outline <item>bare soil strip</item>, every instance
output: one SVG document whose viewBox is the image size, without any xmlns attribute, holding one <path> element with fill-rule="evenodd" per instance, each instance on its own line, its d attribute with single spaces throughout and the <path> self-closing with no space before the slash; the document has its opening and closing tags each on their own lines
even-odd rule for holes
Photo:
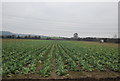
<svg viewBox="0 0 120 81">
<path fill-rule="evenodd" d="M 52 71 L 50 77 L 54 79 L 56 79 L 57 76 L 56 71 L 55 73 L 57 66 L 56 68 L 55 56 L 56 51 L 55 53 L 56 50 L 56 46 L 54 46 L 54 48 L 52 56 L 52 68 L 51 66 Z"/>
</svg>

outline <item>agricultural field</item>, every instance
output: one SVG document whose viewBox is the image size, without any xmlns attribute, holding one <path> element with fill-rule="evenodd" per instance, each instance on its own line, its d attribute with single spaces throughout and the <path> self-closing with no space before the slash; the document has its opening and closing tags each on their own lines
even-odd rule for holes
<svg viewBox="0 0 120 81">
<path fill-rule="evenodd" d="M 120 57 L 119 55 L 118 44 L 105 43 L 91 42 L 76 41 L 50 40 L 33 40 L 13 39 L 3 39 L 2 42 L 2 73 L 3 79 L 23 79 L 27 78 L 32 79 L 63 79 L 67 78 L 74 79 L 90 77 L 95 78 L 107 78 L 111 77 L 115 78 L 116 77 L 120 77 L 120 63 L 118 62 Z"/>
</svg>

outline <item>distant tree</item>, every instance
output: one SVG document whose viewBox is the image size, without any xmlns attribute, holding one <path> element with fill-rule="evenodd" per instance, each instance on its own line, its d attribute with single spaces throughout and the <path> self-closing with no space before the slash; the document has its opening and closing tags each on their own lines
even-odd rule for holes
<svg viewBox="0 0 120 81">
<path fill-rule="evenodd" d="M 52 38 L 48 37 L 45 39 L 49 40 Z"/>
<path fill-rule="evenodd" d="M 109 40 L 106 38 L 104 38 L 103 41 L 106 42 Z"/>
<path fill-rule="evenodd" d="M 2 38 L 4 38 L 6 37 L 2 35 Z"/>
<path fill-rule="evenodd" d="M 83 39 L 79 38 L 76 40 L 80 40 L 79 41 Z"/>
<path fill-rule="evenodd" d="M 39 37 L 35 36 L 33 37 L 36 39 Z"/>
<path fill-rule="evenodd" d="M 16 35 L 12 35 L 11 37 L 12 39 L 16 38 Z"/>
<path fill-rule="evenodd" d="M 22 38 L 18 35 L 17 38 L 18 39 Z"/>
<path fill-rule="evenodd" d="M 38 39 L 41 39 L 41 36 L 38 36 Z"/>
<path fill-rule="evenodd" d="M 11 35 L 7 35 L 6 38 L 12 38 L 12 36 Z"/>
<path fill-rule="evenodd" d="M 26 39 L 29 37 L 27 35 L 23 37 Z"/>
<path fill-rule="evenodd" d="M 78 39 L 78 33 L 74 33 L 73 37 L 74 39 Z"/>
<path fill-rule="evenodd" d="M 28 38 L 31 39 L 31 37 L 32 36 L 28 35 Z"/>
</svg>

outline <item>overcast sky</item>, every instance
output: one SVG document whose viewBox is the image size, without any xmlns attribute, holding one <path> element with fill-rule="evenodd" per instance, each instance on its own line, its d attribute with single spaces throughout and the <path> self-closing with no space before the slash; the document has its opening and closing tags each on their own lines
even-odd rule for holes
<svg viewBox="0 0 120 81">
<path fill-rule="evenodd" d="M 118 33 L 118 7 L 117 2 L 5 2 L 2 4 L 3 12 L 3 28 L 1 29 L 17 33 L 23 33 L 36 34 L 50 36 L 57 36 L 72 37 L 74 33 L 78 33 L 79 35 L 79 37 L 85 37 L 89 36 L 98 37 L 113 37 L 113 35 Z"/>
</svg>

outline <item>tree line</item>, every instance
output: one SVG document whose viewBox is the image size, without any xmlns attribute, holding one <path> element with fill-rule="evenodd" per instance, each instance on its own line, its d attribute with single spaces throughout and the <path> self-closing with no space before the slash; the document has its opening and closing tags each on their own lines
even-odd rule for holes
<svg viewBox="0 0 120 81">
<path fill-rule="evenodd" d="M 34 36 L 28 35 L 24 36 L 16 35 L 18 36 L 14 35 L 3 35 L 5 36 L 0 36 L 0 38 L 4 38 L 2 39 L 6 38 L 11 39 L 41 39 L 41 36 Z"/>
<path fill-rule="evenodd" d="M 104 42 L 118 43 L 120 43 L 120 39 L 116 38 L 112 39 L 114 38 L 95 38 L 91 37 L 81 38 L 73 39 L 75 38 L 67 38 L 63 37 L 62 39 L 57 39 L 50 37 L 41 38 L 41 36 L 34 36 L 28 35 L 24 36 L 16 35 L 18 36 L 14 35 L 3 35 L 5 36 L 0 36 L 0 38 L 5 39 L 39 39 L 43 40 L 41 39 L 48 40 L 70 40 L 83 41 L 94 41 L 99 42 L 100 40 L 104 40 Z"/>
</svg>

